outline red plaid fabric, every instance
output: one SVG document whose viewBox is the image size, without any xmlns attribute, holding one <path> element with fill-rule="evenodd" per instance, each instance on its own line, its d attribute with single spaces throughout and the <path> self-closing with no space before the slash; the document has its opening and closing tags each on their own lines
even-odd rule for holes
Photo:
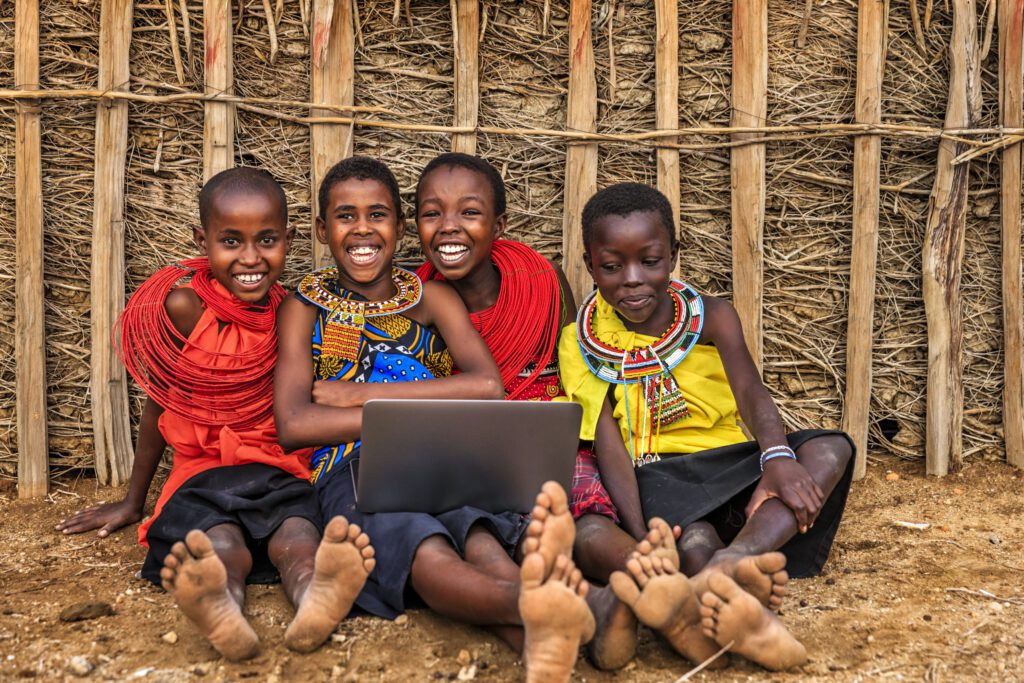
<svg viewBox="0 0 1024 683">
<path fill-rule="evenodd" d="M 570 510 L 575 520 L 587 514 L 596 514 L 611 518 L 615 523 L 619 524 L 619 517 L 616 509 L 610 497 L 601 480 L 596 458 L 591 445 L 579 449 L 575 464 L 572 490 L 570 494 Z"/>
</svg>

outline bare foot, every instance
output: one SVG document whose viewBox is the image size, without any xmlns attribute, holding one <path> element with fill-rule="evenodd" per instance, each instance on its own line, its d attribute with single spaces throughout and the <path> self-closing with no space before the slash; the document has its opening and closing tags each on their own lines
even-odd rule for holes
<svg viewBox="0 0 1024 683">
<path fill-rule="evenodd" d="M 677 652 L 692 662 L 701 663 L 719 650 L 715 642 L 702 632 L 700 609 L 689 580 L 667 561 L 661 557 L 641 554 L 637 552 L 627 563 L 627 572 L 615 571 L 610 578 L 610 586 L 619 599 L 631 608 L 641 623 L 659 632 Z M 717 668 L 726 664 L 723 660 L 716 660 L 710 667 Z"/>
<path fill-rule="evenodd" d="M 758 555 L 744 555 L 732 553 L 717 553 L 710 563 L 692 578 L 698 597 L 707 590 L 707 581 L 712 574 L 720 572 L 731 578 L 742 588 L 772 610 L 778 610 L 787 591 L 786 586 L 790 577 L 785 570 L 786 556 L 779 552 L 770 552 Z"/>
<path fill-rule="evenodd" d="M 768 669 L 777 671 L 784 670 L 803 664 L 807 659 L 805 647 L 790 633 L 776 616 L 730 578 L 721 572 L 715 572 L 708 579 L 708 591 L 702 595 L 700 611 L 704 633 L 722 646 L 732 643 L 732 651 Z"/>
<path fill-rule="evenodd" d="M 641 540 L 637 547 L 637 552 L 642 555 L 647 555 L 660 558 L 678 571 L 680 567 L 680 560 L 676 543 L 676 538 L 670 526 L 662 518 L 654 517 L 649 520 L 648 525 L 649 530 L 645 538 Z"/>
<path fill-rule="evenodd" d="M 619 600 L 610 587 L 592 588 L 587 593 L 587 602 L 596 621 L 595 635 L 586 648 L 588 656 L 596 667 L 603 670 L 613 670 L 625 666 L 634 656 L 637 645 L 637 620 L 632 610 L 626 604 Z"/>
<path fill-rule="evenodd" d="M 227 590 L 227 575 L 225 567 L 215 552 L 208 536 L 200 530 L 191 530 L 184 541 L 174 544 L 165 559 L 163 568 L 160 573 L 163 587 L 172 595 L 183 614 L 193 622 L 201 634 L 227 659 L 234 661 L 250 658 L 256 654 L 259 646 L 258 637 L 244 617 L 240 606 Z"/>
<path fill-rule="evenodd" d="M 575 537 L 575 524 L 568 506 L 567 496 L 563 488 L 555 481 L 548 481 L 543 486 L 536 499 L 536 503 L 531 514 L 532 519 L 527 529 L 522 548 L 524 557 L 538 551 L 544 559 L 544 579 L 548 576 L 552 570 L 556 559 L 560 554 L 570 558 Z"/>
<path fill-rule="evenodd" d="M 521 583 L 518 604 L 525 632 L 524 657 L 527 672 L 526 683 L 564 683 L 569 681 L 577 657 L 580 644 L 588 642 L 594 635 L 595 621 L 585 599 L 588 587 L 581 573 L 566 555 L 558 555 L 549 574 L 545 579 L 544 558 L 538 551 L 524 557 L 520 572 Z"/>
<path fill-rule="evenodd" d="M 320 646 L 347 614 L 375 565 L 374 550 L 367 535 L 355 524 L 350 525 L 344 517 L 336 516 L 328 523 L 316 555 L 313 577 L 300 601 L 296 614 L 285 635 L 285 643 L 290 649 L 300 652 L 310 652 Z"/>
</svg>

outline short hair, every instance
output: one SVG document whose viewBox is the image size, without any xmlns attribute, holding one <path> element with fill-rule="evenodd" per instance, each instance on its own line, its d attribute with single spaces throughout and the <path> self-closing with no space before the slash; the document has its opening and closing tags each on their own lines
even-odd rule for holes
<svg viewBox="0 0 1024 683">
<path fill-rule="evenodd" d="M 602 218 L 609 215 L 624 217 L 636 212 L 654 212 L 658 214 L 664 227 L 668 234 L 671 247 L 676 245 L 675 222 L 671 205 L 666 196 L 656 189 L 640 183 L 625 182 L 612 185 L 598 192 L 589 199 L 582 212 L 582 238 L 585 250 L 589 251 L 595 224 Z"/>
<path fill-rule="evenodd" d="M 420 174 L 416 189 L 415 202 L 415 209 L 418 213 L 420 194 L 421 188 L 425 178 L 436 169 L 443 167 L 450 169 L 461 168 L 481 174 L 487 180 L 491 187 L 494 204 L 495 216 L 502 216 L 506 211 L 506 194 L 504 182 L 500 174 L 494 166 L 481 157 L 463 153 L 451 152 L 439 155 L 429 162 Z"/>
<path fill-rule="evenodd" d="M 337 163 L 329 170 L 321 182 L 318 193 L 318 203 L 319 215 L 322 219 L 326 219 L 330 192 L 336 184 L 352 179 L 363 181 L 368 180 L 377 181 L 386 187 L 391 195 L 397 218 L 402 218 L 402 206 L 399 185 L 392 171 L 381 161 L 365 156 L 352 156 Z"/>
<path fill-rule="evenodd" d="M 199 193 L 199 213 L 201 226 L 205 230 L 218 197 L 225 194 L 258 194 L 272 196 L 278 201 L 282 220 L 287 227 L 288 211 L 287 199 L 283 189 L 270 173 L 265 170 L 251 167 L 233 167 L 217 173 L 204 184 Z"/>
</svg>

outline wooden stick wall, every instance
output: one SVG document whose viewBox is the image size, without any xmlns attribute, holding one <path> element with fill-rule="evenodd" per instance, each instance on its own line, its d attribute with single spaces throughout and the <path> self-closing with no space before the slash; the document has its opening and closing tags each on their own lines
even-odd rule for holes
<svg viewBox="0 0 1024 683">
<path fill-rule="evenodd" d="M 123 210 L 128 128 L 128 98 L 101 98 L 97 104 L 92 290 L 92 393 L 97 475 L 105 483 L 119 484 L 128 478 L 131 450 L 125 374 L 109 340 L 114 321 L 124 302 Z M 753 358 L 761 366 L 763 250 L 766 151 L 768 48 L 766 0 L 734 0 L 733 27 L 732 138 L 738 144 L 731 148 L 733 293 Z M 960 423 L 962 406 L 959 284 L 969 163 L 955 163 L 965 150 L 954 140 L 941 140 L 924 247 L 924 294 L 929 326 L 929 354 L 927 471 L 940 475 L 960 465 Z M 16 131 L 17 284 L 17 407 L 20 496 L 44 496 L 48 487 L 43 310 L 40 103 L 27 97 L 17 100 Z M 847 378 L 844 426 L 858 445 L 857 477 L 864 475 L 871 390 L 871 343 L 879 210 L 881 134 L 866 134 L 854 138 L 853 207 Z M 332 163 L 353 153 L 353 119 L 337 113 L 354 111 L 356 0 L 313 0 L 310 39 L 311 123 L 311 201 L 314 218 L 318 213 L 317 188 Z M 1024 468 L 1024 386 L 1021 368 L 1024 322 L 1022 316 L 1020 230 L 1021 142 L 1002 148 L 1003 299 L 1006 356 L 1004 414 L 1008 461 Z M 205 90 L 204 165 L 205 179 L 234 164 L 235 105 L 232 60 L 232 0 L 204 0 Z M 656 0 L 656 130 L 643 138 L 657 140 L 657 183 L 679 216 L 679 0 Z M 455 60 L 453 150 L 474 153 L 478 129 L 481 8 L 478 0 L 450 0 Z M 564 193 L 563 265 L 577 299 L 592 289 L 591 279 L 584 266 L 580 221 L 583 205 L 597 189 L 598 139 L 567 140 Z M 571 0 L 569 18 L 567 133 L 597 134 L 597 93 L 591 24 L 592 0 Z M 882 85 L 887 39 L 888 0 L 865 0 L 859 4 L 856 123 L 882 126 Z M 979 65 L 973 0 L 955 0 L 947 128 L 971 128 L 977 120 Z M 1000 116 L 1003 129 L 1024 129 L 1022 110 L 1022 0 L 999 0 Z M 132 21 L 132 0 L 102 0 L 98 91 L 128 91 L 128 58 Z M 38 0 L 16 0 L 15 89 L 27 93 L 38 88 Z M 165 0 L 169 31 L 176 35 L 173 0 Z M 314 263 L 322 266 L 330 257 L 314 239 Z M 186 49 L 192 50 L 186 20 Z"/>
</svg>

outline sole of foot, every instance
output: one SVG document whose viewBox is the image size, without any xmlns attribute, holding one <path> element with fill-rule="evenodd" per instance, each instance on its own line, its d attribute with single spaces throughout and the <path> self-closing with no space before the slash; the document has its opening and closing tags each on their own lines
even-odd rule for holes
<svg viewBox="0 0 1024 683">
<path fill-rule="evenodd" d="M 544 579 L 550 574 L 558 556 L 570 557 L 575 537 L 575 524 L 568 506 L 568 500 L 565 490 L 553 480 L 544 484 L 538 494 L 531 515 L 531 520 L 528 526 L 522 548 L 524 557 L 535 552 L 540 553 L 544 561 Z"/>
<path fill-rule="evenodd" d="M 216 554 L 208 536 L 203 531 L 193 530 L 187 534 L 185 541 L 174 544 L 166 557 L 160 574 L 163 586 L 174 599 L 182 613 L 193 622 L 199 632 L 227 659 L 237 661 L 253 657 L 259 650 L 259 639 L 242 613 L 241 607 L 230 594 L 227 587 L 227 574 L 224 564 Z"/>
<path fill-rule="evenodd" d="M 565 683 L 569 681 L 577 658 L 580 645 L 589 641 L 595 633 L 595 621 L 586 601 L 588 586 L 580 572 L 566 555 L 556 557 L 549 575 L 545 577 L 544 557 L 538 552 L 532 552 L 524 558 L 520 572 L 521 585 L 518 603 L 525 633 L 523 657 L 526 667 L 526 683 Z"/>
<path fill-rule="evenodd" d="M 704 634 L 701 628 L 701 617 L 699 604 L 689 580 L 662 557 L 637 553 L 627 563 L 627 572 L 614 572 L 610 578 L 610 585 L 616 596 L 633 611 L 639 622 L 660 633 L 677 652 L 693 663 L 703 662 L 719 649 L 716 643 Z M 724 661 L 716 660 L 711 666 L 715 668 L 726 665 Z"/>
<path fill-rule="evenodd" d="M 285 644 L 296 652 L 311 652 L 323 643 L 347 614 L 375 565 L 374 550 L 367 535 L 356 524 L 349 524 L 345 518 L 339 516 L 332 519 L 325 528 L 324 535 L 316 554 L 313 577 L 285 634 Z"/>
<path fill-rule="evenodd" d="M 680 559 L 676 543 L 676 538 L 671 527 L 662 518 L 654 517 L 648 523 L 648 532 L 637 546 L 637 552 L 642 555 L 647 555 L 659 558 L 670 565 L 678 571 L 680 567 Z"/>
<path fill-rule="evenodd" d="M 702 627 L 706 635 L 723 647 L 731 643 L 731 651 L 773 671 L 787 670 L 805 663 L 807 658 L 805 648 L 785 627 L 775 614 L 766 608 L 753 596 L 725 574 L 718 572 L 708 578 L 708 591 L 702 595 L 700 608 Z"/>
</svg>

